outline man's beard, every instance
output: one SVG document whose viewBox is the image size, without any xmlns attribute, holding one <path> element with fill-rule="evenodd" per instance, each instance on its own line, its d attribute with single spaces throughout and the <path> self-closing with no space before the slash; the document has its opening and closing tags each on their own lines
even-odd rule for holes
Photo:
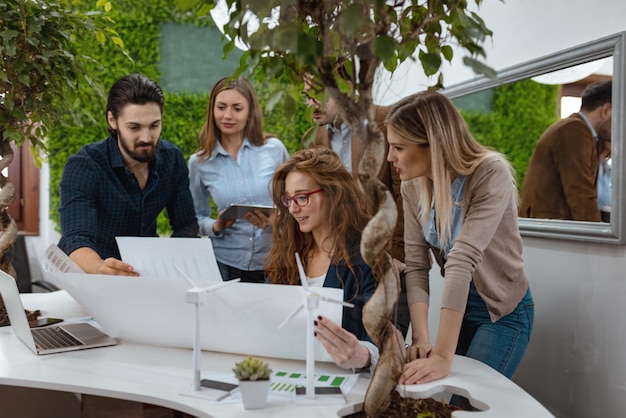
<svg viewBox="0 0 626 418">
<path fill-rule="evenodd" d="M 160 143 L 158 142 L 153 146 L 149 149 L 137 152 L 130 149 L 127 144 L 123 137 L 121 136 L 119 130 L 117 133 L 119 142 L 121 146 L 124 151 L 128 156 L 136 161 L 143 163 L 154 161 L 156 158 L 156 152 Z M 144 145 L 141 142 L 140 145 Z"/>
</svg>

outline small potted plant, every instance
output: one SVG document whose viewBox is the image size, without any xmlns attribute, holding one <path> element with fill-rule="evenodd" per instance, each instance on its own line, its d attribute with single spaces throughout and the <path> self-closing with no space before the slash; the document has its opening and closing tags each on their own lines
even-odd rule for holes
<svg viewBox="0 0 626 418">
<path fill-rule="evenodd" d="M 239 385 L 243 404 L 245 409 L 257 409 L 264 408 L 269 394 L 271 370 L 268 364 L 260 359 L 252 356 L 247 356 L 244 360 L 237 362 L 232 370 L 239 381 Z"/>
</svg>

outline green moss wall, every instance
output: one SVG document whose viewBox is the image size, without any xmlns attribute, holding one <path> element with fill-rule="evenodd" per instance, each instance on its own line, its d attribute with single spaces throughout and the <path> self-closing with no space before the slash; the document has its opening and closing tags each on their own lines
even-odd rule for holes
<svg viewBox="0 0 626 418">
<path fill-rule="evenodd" d="M 472 97 L 467 97 L 461 100 L 455 99 L 455 104 L 459 107 L 471 130 L 478 141 L 507 155 L 516 171 L 518 188 L 521 187 L 528 163 L 538 139 L 546 128 L 559 119 L 558 104 L 559 90 L 558 86 L 540 84 L 530 80 L 523 80 L 518 82 L 498 87 L 487 93 L 482 93 Z"/>
</svg>

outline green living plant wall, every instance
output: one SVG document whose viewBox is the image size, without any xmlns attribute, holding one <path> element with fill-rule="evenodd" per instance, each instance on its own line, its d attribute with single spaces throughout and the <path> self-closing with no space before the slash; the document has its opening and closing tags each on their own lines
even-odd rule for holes
<svg viewBox="0 0 626 418">
<path fill-rule="evenodd" d="M 505 154 L 515 169 L 517 176 L 517 187 L 521 189 L 527 166 L 538 139 L 547 128 L 558 119 L 558 107 L 559 87 L 554 85 L 545 85 L 529 80 L 524 80 L 513 83 L 496 87 L 491 98 L 491 108 L 490 112 L 461 110 L 473 134 L 478 141 Z"/>
<path fill-rule="evenodd" d="M 94 42 L 83 42 L 80 49 L 103 64 L 106 70 L 98 74 L 106 90 L 119 78 L 129 73 L 141 73 L 160 83 L 160 39 L 164 23 L 175 23 L 205 27 L 213 24 L 210 20 L 199 20 L 189 16 L 177 15 L 171 1 L 165 0 L 121 0 L 113 2 L 111 15 L 115 22 L 114 27 L 122 38 L 132 61 L 112 46 L 102 46 Z M 108 136 L 105 115 L 106 102 L 88 89 L 80 89 L 69 99 L 75 108 L 80 110 L 80 121 L 68 120 L 66 125 L 51 130 L 47 139 L 48 159 L 50 167 L 50 218 L 59 230 L 59 199 L 58 188 L 63 166 L 68 158 L 86 144 L 98 141 Z M 209 90 L 199 93 L 167 91 L 164 87 L 165 100 L 162 137 L 176 144 L 187 158 L 197 149 L 197 136 L 205 119 Z M 302 103 L 297 106 L 295 121 L 289 122 L 279 104 L 270 111 L 265 111 L 264 130 L 272 133 L 282 140 L 291 153 L 299 148 L 301 137 L 308 126 L 304 117 L 305 107 Z M 270 96 L 271 84 L 253 75 L 249 76 L 257 91 L 261 105 L 265 109 Z M 170 231 L 165 212 L 159 217 L 158 229 L 159 235 L 168 235 Z M 222 60 L 221 54 L 213 59 Z"/>
</svg>

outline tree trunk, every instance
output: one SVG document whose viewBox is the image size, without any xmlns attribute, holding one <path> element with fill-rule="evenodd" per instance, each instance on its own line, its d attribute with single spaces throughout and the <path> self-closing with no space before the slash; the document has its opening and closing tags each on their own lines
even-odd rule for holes
<svg viewBox="0 0 626 418">
<path fill-rule="evenodd" d="M 362 233 L 361 254 L 368 265 L 374 266 L 377 261 L 383 265 L 381 275 L 375 274 L 378 284 L 375 292 L 364 307 L 363 314 L 364 325 L 369 335 L 380 350 L 380 358 L 365 396 L 364 411 L 368 417 L 379 417 L 388 407 L 391 400 L 389 395 L 397 385 L 405 360 L 404 340 L 401 333 L 391 321 L 398 299 L 400 291 L 399 273 L 390 255 L 385 251 L 395 228 L 397 217 L 397 209 L 389 189 L 375 176 L 382 162 L 380 156 L 385 155 L 383 134 L 375 127 L 375 123 L 370 123 L 361 128 L 368 139 L 366 148 L 359 169 L 359 177 L 369 197 L 373 196 L 378 205 L 377 211 Z"/>
</svg>

